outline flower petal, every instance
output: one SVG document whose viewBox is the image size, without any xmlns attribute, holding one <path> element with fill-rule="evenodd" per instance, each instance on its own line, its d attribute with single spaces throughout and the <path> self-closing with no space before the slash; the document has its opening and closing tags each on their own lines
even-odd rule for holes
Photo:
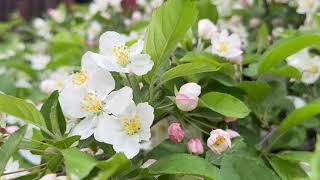
<svg viewBox="0 0 320 180">
<path fill-rule="evenodd" d="M 151 70 L 154 64 L 149 55 L 147 54 L 137 54 L 132 57 L 131 62 L 132 63 L 128 64 L 128 68 L 131 69 L 129 70 L 135 74 L 140 76 L 145 74 Z"/>
<path fill-rule="evenodd" d="M 152 125 L 154 118 L 154 108 L 151 106 L 146 102 L 144 103 L 139 103 L 137 106 L 137 114 L 138 114 L 140 119 L 142 122 L 142 128 L 145 129 L 150 129 L 151 124 Z"/>
<path fill-rule="evenodd" d="M 84 69 L 89 69 L 87 70 L 89 77 L 89 79 L 87 85 L 88 90 L 96 92 L 98 96 L 98 97 L 103 98 L 112 91 L 115 87 L 115 82 L 110 72 L 107 71 L 100 67 L 95 63 L 95 59 L 102 59 L 101 55 L 95 53 L 89 52 L 87 52 L 83 57 L 82 61 L 82 65 Z"/>
<path fill-rule="evenodd" d="M 123 138 L 125 134 L 121 123 L 119 119 L 117 117 L 105 114 L 104 114 L 100 116 L 99 117 L 99 121 L 98 119 L 97 127 L 95 131 L 94 136 L 97 141 L 106 143 L 111 144 L 112 144 L 119 140 L 119 138 Z"/>
<path fill-rule="evenodd" d="M 71 134 L 74 135 L 79 135 L 82 137 L 79 139 L 85 139 L 91 136 L 94 132 L 97 126 L 97 121 L 98 121 L 97 117 L 93 116 L 95 117 L 88 117 L 80 121 L 80 123 L 76 125 L 74 129 L 71 130 Z"/>
<path fill-rule="evenodd" d="M 130 52 L 134 55 L 140 54 L 142 52 L 143 48 L 144 41 L 142 40 L 138 40 L 137 42 L 133 44 L 130 48 Z"/>
<path fill-rule="evenodd" d="M 116 32 L 112 31 L 108 31 L 104 33 L 100 36 L 99 42 L 99 46 L 100 52 L 102 55 L 113 56 L 112 48 L 116 45 L 124 45 L 126 42 L 126 37 Z"/>
<path fill-rule="evenodd" d="M 81 107 L 81 102 L 86 92 L 85 88 L 83 87 L 75 87 L 71 81 L 69 81 L 61 92 L 60 91 L 59 100 L 60 104 L 65 115 L 74 118 L 81 118 L 87 115 L 87 112 L 83 109 Z"/>
<path fill-rule="evenodd" d="M 114 144 L 113 147 L 116 152 L 123 152 L 127 157 L 127 158 L 131 159 L 139 153 L 140 149 L 140 144 L 137 135 L 131 135 L 133 136 L 128 136 L 122 139 L 119 139 L 119 143 L 120 141 L 121 143 Z"/>
<path fill-rule="evenodd" d="M 104 101 L 105 103 L 105 107 L 107 111 L 115 115 L 119 115 L 123 113 L 126 109 L 127 106 L 132 103 L 132 99 L 133 97 L 131 88 L 126 86 L 126 87 L 121 88 L 120 90 L 114 91 L 107 96 Z"/>
</svg>

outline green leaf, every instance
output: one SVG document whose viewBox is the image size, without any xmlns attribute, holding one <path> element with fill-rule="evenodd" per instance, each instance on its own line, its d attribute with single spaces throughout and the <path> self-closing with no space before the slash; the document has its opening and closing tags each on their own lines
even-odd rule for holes
<svg viewBox="0 0 320 180">
<path fill-rule="evenodd" d="M 175 78 L 179 77 L 192 75 L 200 73 L 218 71 L 221 67 L 222 66 L 218 63 L 213 63 L 199 62 L 197 63 L 188 63 L 180 65 L 177 66 L 171 69 L 164 73 L 161 77 L 161 81 L 164 82 L 168 81 Z"/>
<path fill-rule="evenodd" d="M 60 32 L 53 37 L 51 41 L 52 48 L 51 49 L 52 51 L 57 52 L 65 50 L 70 47 L 83 47 L 85 43 L 84 37 L 75 33 L 69 32 Z"/>
<path fill-rule="evenodd" d="M 270 139 L 271 143 L 270 143 L 268 148 L 270 148 L 277 143 L 277 141 L 291 129 L 307 120 L 309 120 L 320 113 L 320 105 L 318 104 L 310 104 L 298 109 L 297 109 L 292 112 L 282 121 L 273 137 Z"/>
<path fill-rule="evenodd" d="M 280 62 L 284 60 L 289 56 L 307 47 L 314 46 L 320 46 L 320 33 L 318 32 L 302 32 L 292 35 L 292 36 L 278 41 L 269 48 L 269 50 L 265 52 L 261 58 L 259 60 L 259 66 L 258 70 L 259 74 L 261 74 L 265 73 L 274 66 L 278 64 Z"/>
<path fill-rule="evenodd" d="M 218 14 L 216 6 L 209 0 L 202 0 L 198 1 L 197 5 L 199 12 L 199 19 L 209 19 L 215 23 L 217 22 L 218 18 Z"/>
<path fill-rule="evenodd" d="M 259 53 L 263 51 L 264 49 L 268 47 L 269 43 L 269 34 L 267 25 L 264 22 L 260 27 L 258 31 L 257 40 L 257 48 Z"/>
<path fill-rule="evenodd" d="M 307 105 L 301 108 L 297 109 L 292 112 L 283 120 L 278 129 L 278 133 L 281 134 L 285 133 L 286 132 L 291 128 L 296 126 L 297 125 L 302 123 L 307 120 L 308 120 L 317 115 L 320 113 L 320 105 L 316 104 L 310 104 L 312 105 Z"/>
<path fill-rule="evenodd" d="M 131 161 L 122 153 L 117 153 L 109 159 L 108 160 L 97 163 L 97 167 L 103 170 L 95 179 L 102 180 L 108 179 L 130 168 L 131 164 Z"/>
<path fill-rule="evenodd" d="M 222 58 L 221 57 L 205 51 L 192 51 L 190 52 L 189 52 L 184 56 L 180 59 L 179 58 L 179 62 L 185 63 L 190 62 L 221 62 L 222 60 Z"/>
<path fill-rule="evenodd" d="M 222 60 L 224 59 L 220 57 L 211 53 L 204 51 L 191 51 L 193 52 L 188 52 L 185 56 L 180 59 L 179 58 L 179 62 L 186 63 L 197 63 L 204 62 L 216 64 L 220 63 L 221 64 L 221 68 L 219 71 L 226 74 L 230 76 L 234 76 L 234 68 L 232 64 L 226 63 L 222 63 L 226 61 Z"/>
<path fill-rule="evenodd" d="M 27 129 L 26 126 L 23 126 L 16 132 L 9 137 L 8 140 L 6 140 L 4 144 L 0 146 L 0 174 L 3 174 L 4 171 L 7 163 L 11 156 L 18 150 L 18 146 L 23 138 Z"/>
<path fill-rule="evenodd" d="M 314 180 L 319 180 L 320 178 L 320 136 L 317 136 L 316 150 L 315 151 L 313 156 L 311 160 L 311 179 Z"/>
<path fill-rule="evenodd" d="M 60 50 L 62 51 L 52 53 L 52 59 L 47 66 L 47 68 L 57 68 L 63 66 L 79 66 L 81 63 L 82 49 L 75 47 L 66 48 L 68 49 Z"/>
<path fill-rule="evenodd" d="M 158 159 L 167 155 L 173 154 L 176 153 L 185 153 L 187 152 L 187 148 L 185 144 L 182 143 L 178 144 L 173 143 L 171 140 L 167 139 L 162 142 L 157 146 L 150 151 L 147 155 L 147 158 L 150 159 Z"/>
<path fill-rule="evenodd" d="M 226 94 L 218 92 L 211 92 L 201 96 L 200 101 L 200 106 L 209 108 L 210 109 L 223 115 L 228 116 L 239 118 L 243 118 L 247 116 L 250 112 L 250 109 L 240 100 L 228 94 Z"/>
<path fill-rule="evenodd" d="M 154 62 L 153 71 L 149 74 L 153 77 L 154 72 L 159 73 L 158 70 L 162 65 L 161 64 L 165 63 L 169 57 L 171 53 L 175 50 L 177 43 L 183 39 L 185 34 L 192 25 L 193 25 L 197 18 L 198 12 L 195 1 L 189 0 L 169 0 L 163 4 L 153 12 L 151 21 L 147 29 L 145 37 L 145 41 L 144 48 L 147 54 L 149 54 Z"/>
<path fill-rule="evenodd" d="M 238 84 L 237 80 L 236 80 L 230 76 L 226 74 L 219 72 L 212 72 L 205 77 L 213 79 L 226 86 L 231 87 L 238 86 Z"/>
<path fill-rule="evenodd" d="M 80 136 L 77 135 L 75 136 L 66 137 L 61 140 L 49 140 L 49 139 L 47 140 L 49 144 L 51 144 L 58 148 L 62 149 L 66 149 L 70 147 L 71 145 L 80 140 Z"/>
<path fill-rule="evenodd" d="M 19 118 L 38 127 L 47 133 L 51 135 L 50 131 L 46 128 L 46 124 L 44 119 L 42 115 L 36 108 L 34 105 L 23 100 L 15 97 L 3 94 L 0 93 L 0 111 Z"/>
<path fill-rule="evenodd" d="M 66 122 L 58 99 L 59 93 L 58 91 L 54 91 L 50 96 L 45 102 L 41 108 L 40 112 L 41 112 L 46 121 L 46 125 L 49 130 L 50 131 L 54 134 L 58 136 L 58 137 L 62 137 L 64 134 L 66 130 Z"/>
<path fill-rule="evenodd" d="M 310 162 L 310 161 L 312 158 L 313 153 L 312 152 L 304 151 L 284 151 L 282 152 L 277 154 L 277 156 L 281 158 L 282 159 L 293 161 L 304 162 Z"/>
<path fill-rule="evenodd" d="M 301 180 L 305 179 L 305 180 L 309 179 L 308 176 L 300 166 L 299 163 L 287 160 L 280 158 L 277 156 L 272 156 L 269 160 L 269 161 L 273 168 L 282 179 L 283 180 Z"/>
<path fill-rule="evenodd" d="M 293 78 L 297 79 L 301 79 L 302 74 L 301 73 L 299 70 L 292 66 L 288 66 L 290 65 L 286 66 L 283 66 L 279 68 L 275 69 L 272 69 L 265 73 L 268 74 L 277 75 L 283 77 Z"/>
<path fill-rule="evenodd" d="M 229 153 L 223 155 L 223 158 L 221 164 L 221 179 L 232 180 L 258 180 L 256 179 L 263 180 L 281 180 L 264 162 L 259 156 L 255 149 L 249 146 L 244 143 L 239 143 L 237 147 L 232 147 Z"/>
<path fill-rule="evenodd" d="M 195 156 L 188 154 L 175 154 L 167 156 L 161 158 L 153 164 L 148 168 L 150 174 L 153 175 L 163 175 L 167 174 L 182 175 L 190 175 L 202 177 L 213 180 L 220 179 L 220 176 L 219 169 L 212 165 L 206 160 L 197 156 Z"/>
<path fill-rule="evenodd" d="M 93 156 L 90 155 L 86 153 L 80 151 L 80 150 L 76 148 L 73 148 L 69 149 L 61 150 L 65 161 L 66 169 L 68 176 L 72 178 L 70 179 L 81 179 L 87 176 L 90 172 L 95 166 L 97 162 L 96 161 Z"/>
<path fill-rule="evenodd" d="M 263 81 L 242 81 L 239 86 L 239 88 L 245 91 L 250 98 L 256 101 L 260 101 L 264 99 L 271 89 L 267 82 Z"/>
</svg>

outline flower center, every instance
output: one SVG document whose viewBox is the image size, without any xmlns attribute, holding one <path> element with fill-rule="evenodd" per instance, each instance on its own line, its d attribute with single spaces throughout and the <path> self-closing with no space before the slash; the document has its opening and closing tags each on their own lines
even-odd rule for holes
<svg viewBox="0 0 320 180">
<path fill-rule="evenodd" d="M 318 67 L 313 64 L 310 64 L 308 68 L 308 72 L 313 73 L 311 74 L 315 74 L 319 72 L 319 71 Z"/>
<path fill-rule="evenodd" d="M 127 66 L 128 63 L 129 65 L 129 51 L 127 46 L 123 45 L 117 45 L 113 47 L 112 50 L 117 59 L 117 63 L 121 66 L 123 67 Z"/>
<path fill-rule="evenodd" d="M 124 128 L 125 132 L 126 131 L 128 135 L 133 135 L 135 134 L 140 130 L 141 126 L 141 122 L 139 116 L 136 114 L 131 117 L 124 117 L 122 120 Z"/>
<path fill-rule="evenodd" d="M 220 135 L 216 138 L 215 145 L 219 145 L 218 146 L 224 143 L 225 142 L 225 138 L 222 136 Z"/>
<path fill-rule="evenodd" d="M 88 79 L 88 74 L 85 72 L 87 71 L 81 70 L 80 71 L 74 74 L 72 78 L 72 82 L 77 85 L 81 85 L 85 83 Z"/>
<path fill-rule="evenodd" d="M 222 42 L 221 42 L 219 47 L 218 50 L 220 52 L 226 52 L 230 50 L 230 46 L 229 43 L 228 43 L 224 41 Z"/>
<path fill-rule="evenodd" d="M 310 8 L 312 8 L 315 4 L 316 1 L 312 0 L 306 0 L 305 3 L 306 6 Z"/>
<path fill-rule="evenodd" d="M 62 80 L 56 80 L 55 84 L 56 88 L 60 90 L 61 89 L 64 87 L 64 81 Z"/>
<path fill-rule="evenodd" d="M 102 111 L 103 109 L 103 105 L 102 101 L 98 98 L 96 94 L 92 92 L 87 93 L 84 97 L 82 102 L 82 106 L 81 107 L 87 111 L 90 112 L 98 113 Z"/>
</svg>

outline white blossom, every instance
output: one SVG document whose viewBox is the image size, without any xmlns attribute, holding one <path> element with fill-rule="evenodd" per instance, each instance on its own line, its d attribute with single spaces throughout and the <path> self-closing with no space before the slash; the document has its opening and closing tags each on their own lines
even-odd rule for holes
<svg viewBox="0 0 320 180">
<path fill-rule="evenodd" d="M 303 49 L 295 54 L 290 56 L 286 59 L 289 65 L 290 65 L 298 69 L 302 74 L 302 76 L 301 81 L 306 84 L 311 84 L 318 80 L 318 79 L 320 76 L 320 60 L 319 56 L 314 56 L 313 58 L 310 54 L 308 49 Z"/>
<path fill-rule="evenodd" d="M 97 131 L 95 137 L 98 141 L 107 143 L 112 144 L 115 151 L 118 152 L 123 152 L 128 158 L 132 158 L 139 153 L 141 146 L 142 142 L 149 141 L 151 137 L 150 128 L 154 119 L 154 109 L 147 103 L 141 103 L 137 105 L 132 101 L 124 108 L 123 103 L 119 102 L 111 110 L 112 116 L 107 116 L 107 120 L 101 122 L 101 124 L 97 127 Z"/>
<path fill-rule="evenodd" d="M 126 45 L 127 39 L 126 37 L 116 32 L 108 31 L 101 35 L 99 42 L 100 56 L 96 55 L 95 61 L 96 61 L 98 65 L 109 71 L 114 71 L 122 73 L 129 73 L 131 72 L 135 74 L 140 76 L 145 74 L 153 68 L 153 62 L 148 54 L 143 53 L 143 41 L 139 40 L 135 43 L 129 47 Z"/>
<path fill-rule="evenodd" d="M 214 39 L 213 37 L 211 41 L 212 47 L 212 53 L 228 59 L 233 59 L 238 57 L 242 54 L 241 45 L 241 41 L 238 35 L 237 34 L 233 34 L 229 35 L 227 30 L 223 30 L 222 32 L 218 34 Z"/>
</svg>

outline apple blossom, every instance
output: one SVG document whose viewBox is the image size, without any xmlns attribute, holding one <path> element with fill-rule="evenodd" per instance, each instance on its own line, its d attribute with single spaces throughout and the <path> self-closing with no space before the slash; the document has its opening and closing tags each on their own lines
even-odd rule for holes
<svg viewBox="0 0 320 180">
<path fill-rule="evenodd" d="M 47 78 L 43 79 L 40 84 L 40 90 L 46 93 L 51 93 L 56 90 L 57 90 L 61 91 L 65 84 L 65 80 L 69 77 L 69 72 L 71 72 L 72 68 L 59 68 L 59 69 L 49 74 Z"/>
<path fill-rule="evenodd" d="M 171 141 L 177 144 L 178 143 L 180 143 L 184 138 L 184 132 L 181 127 L 179 123 L 172 123 L 168 128 L 168 134 Z"/>
<path fill-rule="evenodd" d="M 50 32 L 50 27 L 48 22 L 40 18 L 36 18 L 33 22 L 33 25 L 37 31 L 38 35 L 46 39 L 50 39 L 52 36 Z"/>
<path fill-rule="evenodd" d="M 194 139 L 190 139 L 187 145 L 189 152 L 197 155 L 203 154 L 204 151 L 203 146 L 200 139 L 198 138 L 192 138 Z"/>
<path fill-rule="evenodd" d="M 301 81 L 306 84 L 312 84 L 316 82 L 319 79 L 320 75 L 320 58 L 317 56 L 312 57 L 310 54 L 308 49 L 303 49 L 295 54 L 290 56 L 286 59 L 289 65 L 290 65 L 298 69 L 302 74 L 302 76 Z"/>
<path fill-rule="evenodd" d="M 231 139 L 240 136 L 240 134 L 235 131 L 228 129 L 225 131 L 221 129 L 217 129 L 210 132 L 210 136 L 207 141 L 207 144 L 210 149 L 216 154 L 220 154 L 229 148 L 231 148 Z"/>
<path fill-rule="evenodd" d="M 130 99 L 128 104 L 126 106 L 120 98 L 119 100 L 117 100 L 112 108 L 110 108 L 110 113 L 113 115 L 106 116 L 106 120 L 101 121 L 101 122 L 97 128 L 95 135 L 95 139 L 98 141 L 110 144 L 112 144 L 115 151 L 118 152 L 123 152 L 128 158 L 132 158 L 138 154 L 141 148 L 141 144 L 150 140 L 151 136 L 150 128 L 154 119 L 154 108 L 147 103 L 140 103 L 137 105 Z M 123 100 L 126 97 L 120 96 Z"/>
<path fill-rule="evenodd" d="M 225 131 L 220 129 L 217 129 L 210 132 L 210 136 L 207 141 L 207 144 L 210 149 L 216 154 L 220 154 L 224 151 L 231 147 L 231 139 L 229 133 Z"/>
<path fill-rule="evenodd" d="M 80 71 L 73 74 L 66 80 L 65 85 L 60 94 L 59 99 L 62 108 L 66 115 L 70 117 L 77 118 L 81 118 L 101 111 L 102 105 L 103 104 L 101 100 L 115 88 L 115 83 L 111 73 L 108 72 L 96 65 L 93 60 L 96 54 L 88 52 L 83 55 L 82 60 L 82 68 Z"/>
<path fill-rule="evenodd" d="M 92 21 L 89 26 L 88 30 L 87 31 L 87 39 L 88 41 L 92 41 L 101 33 L 102 29 L 102 27 L 100 23 L 96 21 Z"/>
<path fill-rule="evenodd" d="M 231 34 L 230 37 L 227 30 L 223 30 L 223 31 L 216 36 L 216 37 L 211 40 L 212 47 L 212 51 L 211 52 L 225 58 L 230 59 L 239 57 L 242 53 L 241 46 L 241 41 L 238 35 L 236 34 Z"/>
<path fill-rule="evenodd" d="M 151 70 L 154 64 L 149 55 L 142 53 L 143 47 L 143 41 L 139 40 L 134 44 L 129 47 L 126 45 L 127 39 L 125 36 L 113 31 L 107 31 L 101 35 L 99 42 L 100 54 L 99 56 L 96 56 L 95 60 L 99 66 L 109 71 L 114 71 L 122 73 L 133 73 L 140 76 L 145 74 Z"/>
<path fill-rule="evenodd" d="M 218 31 L 216 26 L 208 19 L 201 19 L 198 23 L 198 31 L 199 37 L 203 38 L 201 39 L 209 40 L 214 37 L 214 36 L 217 32 Z"/>
<path fill-rule="evenodd" d="M 31 55 L 26 55 L 26 59 L 31 62 L 31 67 L 36 70 L 41 70 L 45 68 L 49 62 L 50 62 L 51 58 L 49 55 L 43 54 L 33 54 Z"/>
<path fill-rule="evenodd" d="M 183 111 L 191 111 L 195 109 L 197 107 L 198 103 L 198 97 L 201 93 L 201 88 L 198 84 L 194 83 L 189 83 L 182 85 L 179 91 L 176 95 L 176 103 L 178 108 Z"/>
</svg>

